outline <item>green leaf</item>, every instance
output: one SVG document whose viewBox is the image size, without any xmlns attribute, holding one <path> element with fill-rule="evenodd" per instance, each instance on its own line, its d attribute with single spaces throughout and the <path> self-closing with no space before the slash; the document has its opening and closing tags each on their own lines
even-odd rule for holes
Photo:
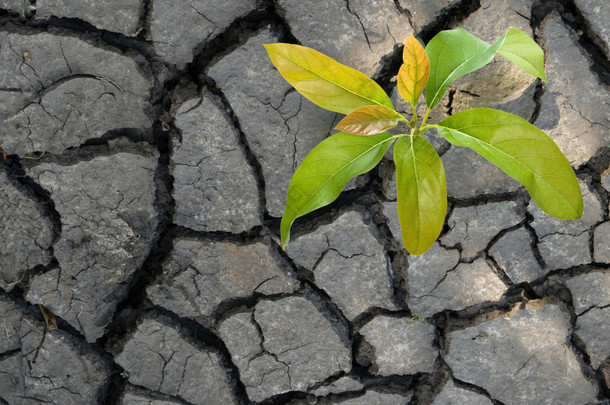
<svg viewBox="0 0 610 405">
<path fill-rule="evenodd" d="M 503 44 L 506 34 L 492 45 L 490 45 L 474 36 L 463 29 L 442 31 L 433 38 L 425 48 L 429 58 L 431 68 L 426 91 L 426 100 L 429 109 L 433 108 L 442 98 L 450 84 L 459 77 L 479 69 L 489 63 Z"/>
<path fill-rule="evenodd" d="M 381 133 L 396 126 L 399 121 L 395 111 L 384 106 L 364 106 L 353 111 L 341 120 L 335 128 L 349 134 L 365 136 Z"/>
<path fill-rule="evenodd" d="M 501 38 L 491 45 L 479 39 L 462 29 L 443 31 L 436 35 L 425 48 L 430 60 L 431 69 L 426 91 L 426 100 L 429 108 L 433 108 L 442 98 L 450 84 L 459 77 L 472 72 L 488 64 L 497 53 L 505 57 L 527 72 L 546 81 L 544 70 L 544 57 L 542 49 L 525 33 L 515 28 L 510 28 Z"/>
<path fill-rule="evenodd" d="M 347 114 L 356 109 L 368 105 L 382 105 L 393 109 L 392 103 L 387 95 L 378 84 L 362 73 L 339 63 L 327 56 L 310 48 L 298 45 L 279 43 L 264 45 L 272 62 L 284 78 L 301 94 L 317 105 L 328 110 L 340 113 Z"/>
<path fill-rule="evenodd" d="M 583 211 L 583 202 L 578 182 L 574 172 L 568 161 L 551 138 L 529 122 L 515 115 L 497 110 L 484 108 L 475 108 L 460 112 L 445 119 L 438 124 L 439 132 L 453 145 L 470 147 L 525 186 L 533 201 L 547 214 L 560 219 L 579 219 Z"/>
<path fill-rule="evenodd" d="M 420 136 L 406 136 L 399 138 L 394 147 L 394 161 L 396 166 L 397 182 L 397 207 L 403 243 L 408 252 L 415 255 L 423 254 L 431 247 L 438 237 L 443 227 L 447 209 L 447 196 L 445 174 L 441 159 L 428 141 Z"/>
<path fill-rule="evenodd" d="M 507 33 L 503 44 L 497 53 L 511 61 L 528 73 L 545 81 L 547 80 L 544 70 L 544 54 L 542 50 L 535 41 L 530 38 L 526 33 L 514 28 L 510 28 Z"/>
<path fill-rule="evenodd" d="M 340 132 L 324 140 L 311 151 L 294 174 L 289 185 L 286 207 L 281 222 L 281 236 L 283 249 L 288 244 L 290 236 L 290 228 L 295 219 L 324 206 L 329 204 L 337 198 L 347 183 L 351 178 L 369 171 L 378 164 L 391 145 L 394 139 L 393 135 L 384 133 L 364 137 Z"/>
</svg>

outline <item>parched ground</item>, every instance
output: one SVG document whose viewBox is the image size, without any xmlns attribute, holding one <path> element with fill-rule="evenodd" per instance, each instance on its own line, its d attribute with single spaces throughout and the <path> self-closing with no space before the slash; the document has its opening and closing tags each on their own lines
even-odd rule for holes
<svg viewBox="0 0 610 405">
<path fill-rule="evenodd" d="M 0 405 L 75 404 L 172 405 L 319 404 L 363 405 L 442 404 L 610 404 L 610 29 L 610 2 L 601 0 L 3 0 L 0 8 Z M 404 41 L 412 33 L 428 41 L 441 29 L 461 27 L 490 42 L 513 26 L 529 34 L 545 49 L 548 84 L 534 79 L 500 57 L 483 69 L 456 81 L 430 118 L 435 122 L 466 107 L 491 106 L 520 115 L 548 133 L 567 156 L 579 178 L 585 202 L 584 216 L 578 221 L 558 221 L 541 212 L 520 185 L 469 150 L 453 147 L 433 132 L 430 139 L 442 157 L 448 180 L 449 210 L 441 237 L 427 254 L 409 257 L 400 242 L 391 154 L 370 173 L 353 180 L 337 202 L 296 222 L 288 250 L 280 249 L 279 226 L 291 175 L 310 150 L 332 132 L 340 116 L 320 109 L 293 91 L 271 64 L 261 44 L 285 41 L 310 46 L 376 79 L 402 109 L 395 86 Z"/>
</svg>

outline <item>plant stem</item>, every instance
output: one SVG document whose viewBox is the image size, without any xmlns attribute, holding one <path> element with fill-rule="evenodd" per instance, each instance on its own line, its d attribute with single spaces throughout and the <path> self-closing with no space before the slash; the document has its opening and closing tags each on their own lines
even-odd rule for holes
<svg viewBox="0 0 610 405">
<path fill-rule="evenodd" d="M 411 103 L 412 109 L 413 121 L 413 127 L 416 127 L 417 123 L 418 116 L 417 115 L 416 106 L 412 104 Z"/>
<path fill-rule="evenodd" d="M 427 110 L 424 116 L 421 124 L 420 129 L 424 129 L 423 128 L 425 125 L 428 118 L 429 114 L 431 110 L 430 108 L 427 108 Z"/>
<path fill-rule="evenodd" d="M 409 127 L 409 128 L 413 128 L 414 126 L 414 124 L 410 121 L 409 121 L 403 116 L 399 113 L 395 111 L 393 111 L 397 114 L 399 121 L 406 123 Z"/>
<path fill-rule="evenodd" d="M 440 126 L 437 125 L 435 124 L 431 124 L 419 128 L 419 131 L 422 133 L 431 128 L 435 128 Z"/>
</svg>

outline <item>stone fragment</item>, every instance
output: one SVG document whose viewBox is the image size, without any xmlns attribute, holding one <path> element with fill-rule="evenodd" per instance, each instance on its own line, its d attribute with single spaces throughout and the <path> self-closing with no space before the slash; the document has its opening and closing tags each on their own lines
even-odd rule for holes
<svg viewBox="0 0 610 405">
<path fill-rule="evenodd" d="M 355 397 L 350 396 L 346 400 L 345 396 L 326 398 L 321 401 L 315 402 L 322 405 L 405 405 L 409 404 L 413 396 L 413 391 L 403 392 L 399 394 L 388 393 L 383 391 L 379 391 L 369 389 L 362 395 Z M 285 405 L 310 405 L 315 399 L 308 399 L 296 399 L 289 402 Z M 379 388 L 383 390 L 383 386 Z"/>
<path fill-rule="evenodd" d="M 532 246 L 532 238 L 528 231 L 523 228 L 519 228 L 515 230 L 507 233 L 494 243 L 489 252 L 500 267 L 512 281 L 516 284 L 524 282 L 531 282 L 545 275 L 545 272 L 536 259 Z"/>
<path fill-rule="evenodd" d="M 383 205 L 383 214 L 387 219 L 387 223 L 393 237 L 404 249 L 404 244 L 402 240 L 402 237 L 396 202 L 384 202 Z"/>
<path fill-rule="evenodd" d="M 577 235 L 552 234 L 547 236 L 538 244 L 538 248 L 542 257 L 545 261 L 546 266 L 551 270 L 566 268 L 586 264 L 591 262 L 591 255 L 589 249 L 589 235 L 586 231 L 581 234 Z"/>
<path fill-rule="evenodd" d="M 0 287 L 9 292 L 14 285 L 26 277 L 27 270 L 39 265 L 45 265 L 49 263 L 51 258 L 50 248 L 53 236 L 52 225 L 49 218 L 44 215 L 40 205 L 30 199 L 13 185 L 5 173 L 0 170 L 0 258 Z"/>
<path fill-rule="evenodd" d="M 593 272 L 575 277 L 567 281 L 566 283 L 572 294 L 574 308 L 577 315 L 581 315 L 592 307 L 601 307 L 610 306 L 610 273 L 606 272 Z"/>
<path fill-rule="evenodd" d="M 493 94 L 489 94 L 487 100 L 475 93 L 469 91 L 465 89 L 461 90 L 453 87 L 449 88 L 456 90 L 451 105 L 454 112 L 462 111 L 471 108 L 492 108 L 514 114 L 526 120 L 530 119 L 534 113 L 536 107 L 536 103 L 534 99 L 536 88 L 535 76 L 530 76 L 532 80 L 529 86 L 522 89 L 515 90 L 515 92 L 498 101 L 492 101 L 497 98 Z M 507 59 L 500 62 L 507 64 Z M 482 82 L 486 78 L 480 78 Z"/>
<path fill-rule="evenodd" d="M 14 304 L 4 298 L 0 298 L 0 334 L 2 338 L 0 344 L 0 397 L 3 403 L 18 405 L 31 405 L 43 403 L 56 404 L 87 404 L 102 403 L 106 386 L 110 375 L 110 368 L 108 363 L 96 353 L 80 344 L 69 334 L 60 330 L 46 333 L 44 324 L 27 316 Z"/>
<path fill-rule="evenodd" d="M 290 26 L 292 34 L 304 45 L 315 49 L 348 66 L 371 76 L 375 74 L 381 66 L 382 57 L 392 52 L 395 46 L 402 46 L 412 32 L 408 18 L 400 12 L 392 0 L 377 0 L 373 2 L 365 0 L 332 0 L 321 2 L 312 7 L 308 3 L 296 0 L 278 0 L 279 10 Z"/>
<path fill-rule="evenodd" d="M 445 385 L 440 393 L 436 396 L 432 405 L 455 405 L 459 404 L 478 405 L 493 405 L 492 401 L 488 398 L 484 396 L 469 390 L 457 387 L 451 379 Z"/>
<path fill-rule="evenodd" d="M 67 321 L 91 342 L 103 335 L 106 324 L 111 321 L 117 303 L 126 296 L 131 276 L 143 263 L 156 239 L 157 213 L 154 206 L 155 200 L 154 172 L 157 164 L 156 152 L 149 155 L 139 155 L 123 152 L 108 156 L 100 157 L 70 166 L 48 163 L 33 167 L 26 172 L 48 192 L 60 216 L 62 229 L 61 239 L 54 244 L 54 252 L 60 267 L 33 278 L 27 297 L 31 302 L 42 304 Z"/>
<path fill-rule="evenodd" d="M 411 14 L 411 21 L 418 32 L 425 26 L 431 23 L 435 20 L 442 14 L 443 10 L 448 10 L 458 5 L 459 1 L 457 0 L 434 0 L 420 1 L 398 0 L 399 4 Z"/>
<path fill-rule="evenodd" d="M 181 139 L 173 139 L 174 149 L 172 156 L 174 184 L 173 194 L 176 202 L 176 224 L 200 231 L 211 231 L 242 232 L 261 224 L 259 199 L 256 179 L 239 146 L 238 134 L 221 109 L 219 101 L 209 93 L 204 92 L 201 99 L 191 99 L 182 104 L 177 113 L 175 122 L 181 133 Z"/>
<path fill-rule="evenodd" d="M 557 305 L 547 305 L 538 310 L 519 310 L 512 317 L 493 319 L 475 326 L 449 333 L 449 351 L 445 359 L 453 372 L 453 376 L 462 381 L 481 387 L 489 393 L 491 398 L 508 405 L 529 403 L 542 404 L 572 403 L 577 404 L 592 403 L 596 401 L 596 387 L 584 377 L 575 355 L 566 344 L 571 332 L 568 318 Z"/>
<path fill-rule="evenodd" d="M 258 294 L 265 295 L 294 292 L 296 282 L 284 273 L 273 256 L 268 246 L 260 242 L 247 245 L 239 245 L 223 242 L 203 242 L 179 238 L 175 243 L 170 258 L 163 264 L 163 273 L 156 283 L 147 288 L 147 294 L 154 303 L 170 310 L 181 316 L 194 318 L 212 316 L 220 304 L 238 298 L 246 298 Z"/>
<path fill-rule="evenodd" d="M 607 57 L 610 57 L 610 30 L 607 23 L 610 12 L 610 5 L 607 1 L 601 0 L 575 0 L 574 3 L 591 27 L 588 33 L 597 43 L 601 48 Z"/>
<path fill-rule="evenodd" d="M 100 29 L 117 32 L 121 33 L 128 36 L 134 36 L 138 33 L 140 17 L 143 11 L 144 7 L 141 0 L 124 0 L 106 1 L 84 0 L 38 0 L 36 3 L 36 17 L 48 18 L 50 16 L 73 18 L 77 18 L 86 21 Z"/>
<path fill-rule="evenodd" d="M 115 360 L 129 375 L 129 380 L 132 384 L 141 386 L 173 396 L 178 396 L 192 404 L 199 405 L 221 405 L 236 404 L 229 385 L 227 372 L 222 368 L 219 355 L 212 351 L 198 349 L 186 341 L 173 329 L 154 320 L 146 319 L 138 327 L 135 333 L 126 344 Z"/>
<path fill-rule="evenodd" d="M 420 316 L 429 316 L 446 309 L 457 311 L 480 303 L 498 301 L 507 288 L 489 265 L 482 257 L 471 263 L 461 263 L 453 269 L 448 271 L 437 281 L 432 290 L 420 296 L 409 296 L 409 302 L 414 308 L 414 312 Z M 429 285 L 432 278 L 424 282 Z"/>
<path fill-rule="evenodd" d="M 279 38 L 266 29 L 259 32 L 238 48 L 212 65 L 207 73 L 219 85 L 239 119 L 241 129 L 245 135 L 251 149 L 261 166 L 265 184 L 266 208 L 270 216 L 281 217 L 286 203 L 286 194 L 291 176 L 308 153 L 321 141 L 327 137 L 334 126 L 336 114 L 318 107 L 293 90 L 290 84 L 285 81 L 270 61 L 263 44 L 278 42 Z"/>
<path fill-rule="evenodd" d="M 267 351 L 276 354 L 277 360 L 287 364 L 290 370 L 292 388 L 298 390 L 305 390 L 313 383 L 321 380 L 335 373 L 348 371 L 351 366 L 351 360 L 350 351 L 345 342 L 337 333 L 327 319 L 316 309 L 312 303 L 304 298 L 296 297 L 291 297 L 278 301 L 263 301 L 256 306 L 254 313 L 254 319 L 260 327 L 261 332 L 265 339 L 263 345 Z"/>
<path fill-rule="evenodd" d="M 330 394 L 336 394 L 355 391 L 359 391 L 365 388 L 363 384 L 357 380 L 351 377 L 345 376 L 327 385 L 325 385 L 315 390 L 311 391 L 311 393 L 317 396 L 326 396 Z"/>
<path fill-rule="evenodd" d="M 434 371 L 434 365 L 439 352 L 433 346 L 435 335 L 435 328 L 426 322 L 419 320 L 413 320 L 409 318 L 398 318 L 386 316 L 378 316 L 363 326 L 359 332 L 368 343 L 375 349 L 375 363 L 379 368 L 374 374 L 383 376 L 396 375 L 410 375 L 420 373 L 429 373 Z"/>
<path fill-rule="evenodd" d="M 604 263 L 610 263 L 610 222 L 605 222 L 596 227 L 594 233 L 594 261 Z"/>
<path fill-rule="evenodd" d="M 447 189 L 448 197 L 460 199 L 466 199 L 486 195 L 491 195 L 512 192 L 522 187 L 520 183 L 513 179 L 497 167 L 488 161 L 476 152 L 466 147 L 452 147 L 441 157 L 446 175 Z"/>
<path fill-rule="evenodd" d="M 239 370 L 241 380 L 244 384 L 249 397 L 252 401 L 259 402 L 267 398 L 289 391 L 306 391 L 313 385 L 341 372 L 347 372 L 351 367 L 350 350 L 343 338 L 339 336 L 327 319 L 322 315 L 310 301 L 301 297 L 290 297 L 274 301 L 260 301 L 252 313 L 238 313 L 225 320 L 219 327 L 219 332 L 231 355 L 234 363 Z"/>
<path fill-rule="evenodd" d="M 208 41 L 224 31 L 233 21 L 248 14 L 255 9 L 256 0 L 224 0 L 220 2 L 212 2 L 204 0 L 153 0 L 151 22 L 150 28 L 152 40 L 156 53 L 168 62 L 175 64 L 180 68 L 193 61 L 193 57 L 202 50 Z"/>
<path fill-rule="evenodd" d="M 461 246 L 462 250 L 462 258 L 467 259 L 474 258 L 477 254 L 485 249 L 493 237 L 500 233 L 501 230 L 514 226 L 524 219 L 522 211 L 515 202 L 509 201 L 505 202 L 491 203 L 479 206 L 459 207 L 455 207 L 447 222 L 451 229 L 446 235 L 441 238 L 441 243 L 445 246 L 452 247 Z"/>
<path fill-rule="evenodd" d="M 365 394 L 359 397 L 345 400 L 340 400 L 331 403 L 338 405 L 406 405 L 410 403 L 413 393 L 408 391 L 407 395 L 384 393 L 371 390 L 368 390 Z"/>
<path fill-rule="evenodd" d="M 24 345 L 27 353 L 35 348 L 42 338 L 43 334 L 42 324 L 36 324 L 27 318 L 17 309 L 15 305 L 2 295 L 0 298 L 0 309 L 3 315 L 0 319 L 0 329 L 3 338 L 0 342 L 0 354 L 9 353 L 18 350 Z"/>
<path fill-rule="evenodd" d="M 239 370 L 240 378 L 244 385 L 250 399 L 257 402 L 278 394 L 291 391 L 291 382 L 288 365 L 279 361 L 275 355 L 263 347 L 263 336 L 260 327 L 255 321 L 252 312 L 236 314 L 225 320 L 219 327 L 219 333 L 231 354 L 233 362 Z"/>
<path fill-rule="evenodd" d="M 19 13 L 22 13 L 25 8 L 31 5 L 31 2 L 28 0 L 4 0 L 0 5 L 0 9 L 8 10 Z"/>
<path fill-rule="evenodd" d="M 126 393 L 122 399 L 121 405 L 175 405 L 180 403 L 178 402 L 171 401 L 165 400 L 153 399 L 146 397 L 141 396 L 131 393 Z"/>
<path fill-rule="evenodd" d="M 580 219 L 567 221 L 554 218 L 546 214 L 532 201 L 528 207 L 528 211 L 533 215 L 534 220 L 531 224 L 537 234 L 539 242 L 538 248 L 547 267 L 551 270 L 560 269 L 590 263 L 592 259 L 589 247 L 589 233 L 592 227 L 603 219 L 603 211 L 598 197 L 590 191 L 587 185 L 581 180 L 580 184 L 584 205 L 583 214 Z"/>
<path fill-rule="evenodd" d="M 604 171 L 601 176 L 601 179 L 602 185 L 606 190 L 610 192 L 610 167 Z"/>
<path fill-rule="evenodd" d="M 21 155 L 38 151 L 58 153 L 67 148 L 77 146 L 89 139 L 103 137 L 108 131 L 125 128 L 149 128 L 152 122 L 149 112 L 149 92 L 153 82 L 145 71 L 147 65 L 143 57 L 124 55 L 106 48 L 99 48 L 74 37 L 67 37 L 43 33 L 24 35 L 13 33 L 0 33 L 0 98 L 4 101 L 0 105 L 0 120 L 4 121 L 0 128 L 0 143 L 7 153 Z"/>
<path fill-rule="evenodd" d="M 527 88 L 517 91 L 512 95 L 507 97 L 501 101 L 487 106 L 480 106 L 483 107 L 491 107 L 496 109 L 514 114 L 524 119 L 529 121 L 535 113 L 536 105 L 535 96 L 537 85 L 537 80 L 531 83 Z M 464 91 L 460 95 L 467 99 L 467 97 L 475 97 L 467 94 Z M 467 105 L 472 105 L 477 104 L 477 101 L 467 101 Z M 454 108 L 460 109 L 459 105 L 455 105 Z"/>
<path fill-rule="evenodd" d="M 610 306 L 602 307 L 593 307 L 588 311 L 578 317 L 576 324 L 576 333 L 584 343 L 589 354 L 592 366 L 596 369 L 610 357 L 610 341 L 607 336 L 610 336 Z"/>
<path fill-rule="evenodd" d="M 373 308 L 397 309 L 394 303 L 390 276 L 388 272 L 388 261 L 382 245 L 378 242 L 358 213 L 351 211 L 342 215 L 331 224 L 322 226 L 312 233 L 295 238 L 288 246 L 287 252 L 296 263 L 312 271 L 314 275 L 316 284 L 327 292 L 334 302 L 350 320 Z"/>
<path fill-rule="evenodd" d="M 591 71 L 592 61 L 578 43 L 578 35 L 565 26 L 557 13 L 553 11 L 545 21 L 544 33 L 547 55 L 546 73 L 549 81 L 546 85 L 546 90 L 542 98 L 540 116 L 534 123 L 554 140 L 573 166 L 579 166 L 588 161 L 601 148 L 610 144 L 610 117 L 607 113 L 610 109 L 610 92 L 600 81 L 597 75 Z"/>
<path fill-rule="evenodd" d="M 516 113 L 526 104 L 528 108 L 521 114 L 526 115 L 525 119 L 529 119 L 535 108 L 533 96 L 535 77 L 524 71 L 515 64 L 500 56 L 496 56 L 494 60 L 481 69 L 459 78 L 453 84 L 457 91 L 454 96 L 452 105 L 455 112 L 474 107 L 496 107 L 509 101 L 520 98 L 525 93 L 524 99 L 519 103 L 512 103 L 504 106 L 516 108 L 508 112 Z M 519 29 L 532 37 L 533 32 L 529 21 L 534 0 L 519 0 L 508 2 L 498 2 L 494 0 L 482 0 L 480 8 L 465 21 L 462 27 L 472 34 L 490 44 L 495 42 L 511 27 Z"/>
<path fill-rule="evenodd" d="M 429 304 L 434 304 L 434 300 L 429 300 L 428 297 L 446 276 L 446 274 L 456 268 L 460 259 L 460 255 L 458 251 L 454 249 L 446 249 L 441 247 L 437 241 L 425 254 L 416 256 L 409 256 L 409 266 L 407 275 L 408 283 L 408 304 L 413 314 L 420 316 L 430 316 L 443 309 L 437 305 L 433 305 L 433 307 L 428 307 Z"/>
</svg>

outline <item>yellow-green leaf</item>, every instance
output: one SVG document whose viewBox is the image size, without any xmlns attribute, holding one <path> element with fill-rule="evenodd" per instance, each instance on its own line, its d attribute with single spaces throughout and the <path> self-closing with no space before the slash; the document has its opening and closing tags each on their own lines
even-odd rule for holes
<svg viewBox="0 0 610 405">
<path fill-rule="evenodd" d="M 394 160 L 396 167 L 397 193 L 397 207 L 403 243 L 408 252 L 415 255 L 423 254 L 431 247 L 438 237 L 443 227 L 447 209 L 447 196 L 445 174 L 441 160 L 433 147 L 427 140 L 420 136 L 406 136 L 400 138 L 396 143 L 394 149 Z"/>
<path fill-rule="evenodd" d="M 353 111 L 341 120 L 335 128 L 349 134 L 366 136 L 380 133 L 394 127 L 398 124 L 398 119 L 395 111 L 385 106 L 364 106 Z"/>
<path fill-rule="evenodd" d="M 426 51 L 430 60 L 431 70 L 426 92 L 426 97 L 428 108 L 433 108 L 442 98 L 451 83 L 459 77 L 474 71 L 484 66 L 492 60 L 505 39 L 506 34 L 492 45 L 481 40 L 466 31 L 461 29 L 442 31 L 433 38 L 426 47 Z"/>
<path fill-rule="evenodd" d="M 428 80 L 430 69 L 430 63 L 424 47 L 420 43 L 412 34 L 406 41 L 403 52 L 403 65 L 400 67 L 397 80 L 398 90 L 403 99 L 416 107 L 420 96 L 424 89 Z"/>
<path fill-rule="evenodd" d="M 546 81 L 544 70 L 544 57 L 543 52 L 537 44 L 523 32 L 515 28 L 510 28 L 504 35 L 493 44 L 488 44 L 462 29 L 443 31 L 433 37 L 426 47 L 426 52 L 430 60 L 431 69 L 426 91 L 427 106 L 432 109 L 442 98 L 450 84 L 459 77 L 481 68 L 491 61 L 497 53 L 505 57 L 527 72 Z"/>
<path fill-rule="evenodd" d="M 583 201 L 578 181 L 574 172 L 568 161 L 551 138 L 529 122 L 515 115 L 494 109 L 482 108 L 474 108 L 457 113 L 441 121 L 438 126 L 440 134 L 452 144 L 471 148 L 525 186 L 533 201 L 547 214 L 560 219 L 579 219 L 583 211 Z"/>
<path fill-rule="evenodd" d="M 544 54 L 542 50 L 535 41 L 522 31 L 514 28 L 510 28 L 507 33 L 504 42 L 497 53 L 513 62 L 526 72 L 547 82 L 547 79 L 544 70 Z"/>
<path fill-rule="evenodd" d="M 381 105 L 393 109 L 393 105 L 387 95 L 378 84 L 362 73 L 339 63 L 326 55 L 307 47 L 292 44 L 277 43 L 264 45 L 272 62 L 284 78 L 301 94 L 317 105 L 328 110 L 340 113 L 347 114 L 358 108 L 368 105 Z"/>
<path fill-rule="evenodd" d="M 286 207 L 281 222 L 281 236 L 283 249 L 288 244 L 290 236 L 290 229 L 295 219 L 324 206 L 329 204 L 337 198 L 347 183 L 351 178 L 369 171 L 376 166 L 392 144 L 394 137 L 386 133 L 378 134 L 364 137 L 340 132 L 324 140 L 311 151 L 294 174 L 289 185 Z"/>
</svg>

